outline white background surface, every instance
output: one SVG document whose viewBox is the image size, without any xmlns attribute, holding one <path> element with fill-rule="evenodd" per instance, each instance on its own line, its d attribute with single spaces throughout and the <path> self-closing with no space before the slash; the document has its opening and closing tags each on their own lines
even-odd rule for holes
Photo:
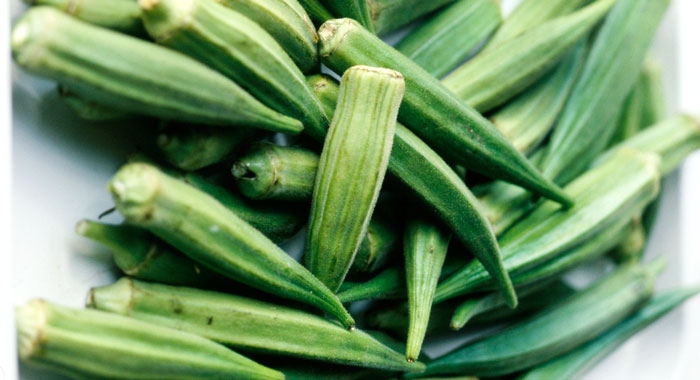
<svg viewBox="0 0 700 380">
<path fill-rule="evenodd" d="M 0 16 L 0 47 L 5 53 L 0 60 L 0 192 L 0 288 L 3 292 L 0 312 L 0 380 L 15 379 L 13 366 L 15 361 L 12 332 L 10 306 L 38 296 L 74 306 L 81 306 L 88 287 L 110 283 L 113 274 L 106 251 L 74 235 L 73 226 L 80 218 L 96 216 L 112 204 L 104 188 L 106 182 L 128 152 L 134 148 L 135 128 L 116 124 L 104 127 L 79 122 L 57 99 L 51 83 L 33 78 L 13 67 L 14 129 L 13 139 L 12 226 L 14 245 L 10 250 L 9 193 L 9 96 L 7 57 L 7 17 Z M 592 372 L 585 379 L 630 379 L 699 380 L 700 374 L 700 300 L 695 300 L 627 344 Z M 696 154 L 688 160 L 681 174 L 668 178 L 662 212 L 650 249 L 652 255 L 664 253 L 672 257 L 673 262 L 659 283 L 661 287 L 700 283 L 700 156 Z M 662 27 L 654 49 L 665 64 L 669 102 L 672 110 L 700 111 L 700 56 L 698 52 L 700 2 L 696 0 L 676 0 Z M 23 370 L 23 380 L 54 380 L 43 372 Z M 12 0 L 14 16 L 21 7 L 18 0 Z M 0 7 L 7 7 L 9 2 L 1 1 Z M 0 8 L 1 15 L 11 14 Z"/>
</svg>

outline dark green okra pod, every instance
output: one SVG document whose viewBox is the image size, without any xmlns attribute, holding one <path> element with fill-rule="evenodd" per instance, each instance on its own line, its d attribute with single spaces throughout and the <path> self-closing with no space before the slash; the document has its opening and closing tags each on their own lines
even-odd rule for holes
<svg viewBox="0 0 700 380">
<path fill-rule="evenodd" d="M 286 298 L 310 304 L 333 315 L 347 327 L 352 327 L 355 323 L 335 295 L 315 277 L 256 229 L 228 209 L 207 193 L 165 174 L 153 166 L 141 162 L 124 165 L 112 179 L 109 186 L 117 208 L 125 217 L 128 222 L 146 228 L 196 261 L 234 280 L 243 282 L 252 287 Z"/>
<path fill-rule="evenodd" d="M 58 9 L 76 18 L 95 25 L 125 33 L 140 36 L 146 34 L 141 18 L 141 13 L 138 4 L 136 0 L 23 0 L 28 4 L 34 6 L 50 6 Z"/>
<path fill-rule="evenodd" d="M 381 272 L 371 279 L 363 283 L 357 283 L 345 282 L 338 292 L 338 298 L 344 303 L 350 303 L 363 300 L 372 299 L 387 299 L 404 298 L 407 293 L 405 286 L 405 274 L 403 268 L 397 267 L 389 267 Z"/>
<path fill-rule="evenodd" d="M 439 78 L 444 76 L 466 58 L 473 50 L 496 30 L 501 22 L 501 12 L 496 0 L 460 0 L 442 10 L 428 21 L 415 29 L 394 47 L 436 77 Z"/>
<path fill-rule="evenodd" d="M 302 121 L 309 132 L 322 130 L 326 128 L 328 121 L 321 106 L 306 82 L 301 71 L 274 38 L 260 26 L 240 13 L 212 0 L 140 0 L 145 25 L 148 32 L 157 42 L 189 55 L 214 69 L 231 78 L 272 109 Z"/>
<path fill-rule="evenodd" d="M 395 226 L 391 225 L 389 221 L 377 216 L 375 213 L 368 227 L 367 232 L 358 250 L 349 273 L 360 274 L 373 273 L 382 268 L 387 262 L 396 248 L 400 243 L 400 236 Z"/>
<path fill-rule="evenodd" d="M 392 148 L 398 111 L 405 89 L 404 80 L 400 73 L 390 70 L 356 65 L 345 72 L 340 87 L 337 107 L 320 157 L 313 194 L 305 255 L 306 267 L 333 291 L 337 291 L 349 270 L 369 224 L 383 182 Z"/>
<path fill-rule="evenodd" d="M 127 112 L 110 107 L 76 95 L 64 86 L 58 85 L 58 91 L 59 95 L 64 102 L 74 111 L 76 115 L 85 120 L 98 122 L 105 121 L 109 121 L 126 119 L 134 117 L 134 115 Z"/>
<path fill-rule="evenodd" d="M 35 74 L 55 80 L 65 85 L 81 97 L 128 112 L 187 122 L 234 126 L 254 127 L 287 133 L 299 133 L 303 128 L 300 122 L 271 110 L 224 76 L 191 58 L 158 45 L 85 23 L 50 7 L 37 7 L 29 10 L 13 28 L 11 40 L 13 56 L 18 65 Z"/>
<path fill-rule="evenodd" d="M 258 380 L 284 380 L 284 374 L 263 366 L 224 347 L 200 336 L 171 329 L 100 311 L 63 308 L 41 300 L 34 300 L 16 309 L 17 338 L 20 359 L 27 363 L 51 368 L 78 379 L 115 379 L 140 380 L 164 378 L 176 380 L 219 379 Z"/>
<path fill-rule="evenodd" d="M 352 65 L 363 64 L 390 68 L 403 74 L 406 81 L 406 92 L 398 118 L 447 159 L 483 174 L 518 184 L 548 198 L 553 199 L 565 205 L 571 205 L 571 200 L 560 189 L 545 179 L 540 174 L 507 140 L 490 122 L 448 90 L 435 78 L 419 66 L 350 19 L 341 19 L 327 21 L 319 30 L 321 61 L 340 74 Z"/>
<path fill-rule="evenodd" d="M 391 32 L 420 18 L 442 7 L 455 1 L 456 0 L 432 0 L 428 1 L 422 0 L 367 0 L 370 13 L 376 33 L 380 35 Z"/>
<path fill-rule="evenodd" d="M 320 0 L 335 16 L 337 18 L 350 18 L 355 20 L 373 34 L 375 31 L 370 14 L 369 5 L 367 0 Z"/>
<path fill-rule="evenodd" d="M 325 7 L 319 0 L 299 0 L 299 2 L 303 7 L 311 19 L 316 25 L 320 25 L 326 21 L 335 18 Z"/>
<path fill-rule="evenodd" d="M 233 295 L 202 290 L 141 282 L 125 278 L 112 285 L 91 290 L 89 301 L 89 306 L 102 310 L 120 314 L 159 325 L 173 328 L 202 336 L 242 351 L 299 357 L 356 366 L 399 371 L 419 371 L 424 367 L 421 363 L 408 364 L 401 355 L 360 330 L 348 331 L 337 324 L 319 316 L 277 305 Z"/>
</svg>

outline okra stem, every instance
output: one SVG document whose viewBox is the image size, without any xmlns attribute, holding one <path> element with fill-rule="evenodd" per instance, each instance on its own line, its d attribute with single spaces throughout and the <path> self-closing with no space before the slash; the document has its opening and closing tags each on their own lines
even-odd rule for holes
<svg viewBox="0 0 700 380">
<path fill-rule="evenodd" d="M 455 1 L 456 0 L 432 0 L 428 1 L 422 0 L 367 0 L 370 13 L 375 30 L 378 35 L 383 35 L 393 31 L 418 19 Z"/>
</svg>

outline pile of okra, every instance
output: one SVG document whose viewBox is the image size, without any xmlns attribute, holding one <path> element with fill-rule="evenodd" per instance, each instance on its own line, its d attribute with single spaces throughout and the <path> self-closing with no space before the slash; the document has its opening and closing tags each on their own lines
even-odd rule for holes
<svg viewBox="0 0 700 380">
<path fill-rule="evenodd" d="M 69 308 L 38 299 L 16 308 L 19 358 L 26 363 L 45 367 L 77 379 L 463 379 L 486 378 L 563 380 L 577 378 L 608 353 L 700 291 L 699 287 L 655 291 L 654 283 L 666 264 L 664 257 L 644 258 L 664 181 L 700 143 L 700 123 L 688 115 L 667 115 L 660 66 L 648 50 L 671 0 L 525 0 L 506 16 L 497 0 L 28 0 L 31 5 L 13 27 L 11 41 L 14 62 L 26 71 L 57 82 L 59 95 L 78 117 L 103 125 L 139 125 L 145 133 L 107 185 L 122 224 L 83 219 L 75 231 L 109 248 L 123 277 L 113 284 L 91 289 L 84 309 Z M 424 339 L 449 339 L 458 330 L 469 340 L 444 356 L 423 353 Z M 593 269 L 597 277 L 585 286 L 572 287 L 569 274 L 583 266 Z M 306 240 L 303 255 L 297 260 L 279 247 L 293 237 Z M 404 36 L 393 48 L 381 39 L 399 29 Z"/>
</svg>

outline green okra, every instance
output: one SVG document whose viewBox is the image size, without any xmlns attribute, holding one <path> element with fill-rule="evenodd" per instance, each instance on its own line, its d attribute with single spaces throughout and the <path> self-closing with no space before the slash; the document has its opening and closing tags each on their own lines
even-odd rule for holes
<svg viewBox="0 0 700 380">
<path fill-rule="evenodd" d="M 530 88 L 506 104 L 493 114 L 490 118 L 494 125 L 512 142 L 516 149 L 526 154 L 532 154 L 550 132 L 560 114 L 585 61 L 588 45 L 586 40 L 581 40 L 577 44 L 557 66 L 551 73 L 542 78 Z"/>
<path fill-rule="evenodd" d="M 299 0 L 299 2 L 305 10 L 310 18 L 316 25 L 320 25 L 326 21 L 335 18 L 330 12 L 319 0 Z"/>
<path fill-rule="evenodd" d="M 396 229 L 386 220 L 375 215 L 368 226 L 367 232 L 361 243 L 350 269 L 350 273 L 358 274 L 365 273 L 373 273 L 380 269 L 385 265 L 400 242 L 400 236 Z"/>
<path fill-rule="evenodd" d="M 500 281 L 504 289 L 508 289 L 506 273 L 500 270 L 500 253 L 490 225 L 482 213 L 476 199 L 459 176 L 455 173 L 445 161 L 419 138 L 398 122 L 388 169 L 390 173 L 414 192 L 417 197 L 449 227 L 461 244 L 467 248 L 488 266 Z M 312 87 L 324 106 L 328 114 L 332 114 L 337 100 L 338 86 L 333 80 L 323 76 L 310 77 Z"/>
<path fill-rule="evenodd" d="M 440 227 L 427 220 L 419 218 L 409 222 L 404 232 L 404 248 L 406 279 L 408 294 L 409 316 L 409 325 L 406 352 L 406 357 L 409 362 L 416 360 L 420 354 L 429 321 L 434 293 L 440 276 L 447 252 L 450 235 Z"/>
<path fill-rule="evenodd" d="M 375 369 L 354 367 L 322 362 L 301 360 L 295 358 L 292 360 L 282 360 L 278 359 L 270 363 L 265 364 L 285 374 L 286 380 L 384 380 L 391 374 L 396 372 L 383 371 Z"/>
<path fill-rule="evenodd" d="M 210 285 L 221 281 L 222 277 L 216 273 L 196 263 L 162 241 L 146 230 L 133 226 L 108 224 L 87 220 L 83 220 L 77 224 L 76 229 L 77 233 L 104 245 L 112 250 L 114 262 L 123 273 L 129 276 L 143 280 L 159 282 L 174 285 L 184 285 L 197 287 Z"/>
<path fill-rule="evenodd" d="M 308 133 L 325 129 L 328 122 L 321 106 L 306 82 L 305 78 L 300 70 L 275 39 L 260 26 L 240 13 L 212 0 L 140 0 L 145 25 L 148 32 L 157 42 L 191 56 L 234 80 L 272 109 L 302 121 Z"/>
<path fill-rule="evenodd" d="M 647 233 L 642 223 L 641 215 L 636 215 L 630 223 L 630 229 L 622 238 L 619 244 L 613 248 L 609 254 L 613 259 L 619 263 L 623 263 L 627 262 L 640 260 L 647 245 Z"/>
<path fill-rule="evenodd" d="M 657 123 L 666 117 L 666 105 L 664 95 L 663 81 L 660 63 L 653 57 L 647 57 L 640 78 L 642 89 L 642 127 L 644 128 L 653 125 Z"/>
<path fill-rule="evenodd" d="M 199 336 L 96 310 L 71 309 L 55 305 L 42 300 L 33 300 L 15 310 L 19 356 L 21 360 L 29 364 L 52 368 L 78 379 L 149 379 L 164 378 L 176 380 L 213 379 L 266 380 L 285 379 L 282 373 L 263 366 L 220 345 Z"/>
<path fill-rule="evenodd" d="M 548 308 L 529 319 L 508 328 L 499 334 L 465 346 L 429 363 L 425 374 L 469 373 L 478 376 L 495 376 L 509 374 L 538 365 L 574 349 L 598 337 L 643 306 L 652 296 L 655 279 L 665 265 L 665 260 L 658 260 L 645 266 L 637 265 L 623 266 L 610 275 L 600 280 L 588 288 L 562 301 L 555 307 Z"/>
<path fill-rule="evenodd" d="M 196 289 L 141 282 L 124 278 L 112 285 L 92 289 L 88 298 L 91 307 L 199 335 L 241 351 L 290 356 L 327 361 L 348 365 L 399 371 L 419 371 L 424 367 L 421 363 L 408 364 L 401 355 L 360 330 L 350 331 L 319 316 L 281 306 L 239 296 Z"/>
<path fill-rule="evenodd" d="M 586 242 L 588 238 L 613 225 L 619 220 L 630 218 L 644 208 L 658 193 L 660 178 L 660 160 L 658 155 L 631 149 L 623 149 L 612 156 L 602 165 L 585 173 L 566 187 L 567 193 L 572 195 L 576 201 L 575 206 L 565 211 L 552 202 L 543 202 L 531 213 L 517 223 L 499 238 L 505 266 L 512 276 L 561 256 L 565 252 Z M 471 292 L 489 281 L 489 276 L 480 263 L 473 261 L 439 285 L 435 296 L 436 302 Z"/>
<path fill-rule="evenodd" d="M 596 35 L 588 58 L 551 137 L 549 145 L 540 167 L 545 175 L 557 183 L 565 183 L 576 176 L 606 148 L 606 128 L 614 120 L 625 98 L 632 88 L 640 73 L 649 47 L 657 27 L 669 4 L 670 0 L 618 0 Z"/>
<path fill-rule="evenodd" d="M 259 143 L 254 145 L 241 157 L 234 163 L 231 171 L 236 181 L 238 189 L 248 198 L 261 200 L 268 199 L 291 201 L 301 201 L 308 202 L 312 197 L 317 168 L 318 168 L 319 156 L 316 152 L 302 148 L 286 146 L 280 146 L 269 143 Z"/>
<path fill-rule="evenodd" d="M 215 0 L 223 5 L 236 11 L 255 22 L 269 33 L 279 44 L 302 71 L 306 73 L 318 68 L 318 56 L 317 47 L 318 37 L 315 27 L 304 9 L 297 0 Z"/>
<path fill-rule="evenodd" d="M 504 21 L 492 38 L 489 41 L 484 51 L 494 48 L 517 37 L 546 22 L 559 17 L 565 16 L 575 11 L 582 6 L 590 2 L 592 0 L 523 0 Z"/>
<path fill-rule="evenodd" d="M 124 166 L 112 179 L 109 185 L 116 207 L 129 223 L 146 228 L 196 261 L 223 275 L 257 289 L 286 298 L 306 303 L 325 311 L 337 318 L 347 327 L 352 327 L 355 323 L 335 295 L 309 272 L 256 229 L 221 204 L 217 199 L 202 191 L 162 172 L 155 167 L 144 163 L 132 163 Z"/>
<path fill-rule="evenodd" d="M 376 306 L 365 312 L 364 321 L 369 328 L 379 329 L 401 339 L 407 339 L 409 328 L 409 308 L 407 302 L 389 302 L 378 307 Z M 426 330 L 426 335 L 438 332 L 444 332 L 448 330 L 451 315 L 455 308 L 455 304 L 448 302 L 434 305 L 432 309 Z"/>
<path fill-rule="evenodd" d="M 83 119 L 90 121 L 110 121 L 126 119 L 134 117 L 134 115 L 127 112 L 110 107 L 76 95 L 64 86 L 58 85 L 58 91 L 59 95 L 64 102 L 74 111 L 76 115 Z"/>
<path fill-rule="evenodd" d="M 513 39 L 481 53 L 455 70 L 441 82 L 467 104 L 481 112 L 492 110 L 523 91 L 553 68 L 572 48 L 577 42 L 586 38 L 590 32 L 608 13 L 617 0 L 597 0 L 590 5 L 569 15 L 563 16 L 542 24 Z"/>
<path fill-rule="evenodd" d="M 344 73 L 339 90 L 338 103 L 319 161 L 312 199 L 305 256 L 305 262 L 310 271 L 333 291 L 338 290 L 349 270 L 366 231 L 377 201 L 387 168 L 392 148 L 398 110 L 403 97 L 405 86 L 403 76 L 396 71 L 365 66 L 355 66 Z"/>
<path fill-rule="evenodd" d="M 338 298 L 344 303 L 350 303 L 363 300 L 372 299 L 376 300 L 381 299 L 389 299 L 402 298 L 406 297 L 407 291 L 405 285 L 405 273 L 403 273 L 403 268 L 392 266 L 382 271 L 371 279 L 363 283 L 344 282 L 338 293 Z"/>
<path fill-rule="evenodd" d="M 23 0 L 28 4 L 34 6 L 49 6 L 60 10 L 78 19 L 92 24 L 124 33 L 141 36 L 146 34 L 143 25 L 141 18 L 141 12 L 136 0 Z"/>
<path fill-rule="evenodd" d="M 65 85 L 81 97 L 128 112 L 187 122 L 260 128 L 285 133 L 298 133 L 304 128 L 299 121 L 278 113 L 265 106 L 229 79 L 193 59 L 158 45 L 88 24 L 49 7 L 36 7 L 29 10 L 13 28 L 11 39 L 13 57 L 19 66 L 35 74 L 55 80 Z"/>
<path fill-rule="evenodd" d="M 377 34 L 381 35 L 389 33 L 451 3 L 456 0 L 433 0 L 429 1 L 421 0 L 367 0 L 370 13 L 375 30 Z"/>
<path fill-rule="evenodd" d="M 337 18 L 350 18 L 355 20 L 370 32 L 375 33 L 374 25 L 371 18 L 369 5 L 367 0 L 320 0 L 333 15 Z"/>
<path fill-rule="evenodd" d="M 166 124 L 156 138 L 156 149 L 162 159 L 177 168 L 187 171 L 198 170 L 211 165 L 219 163 L 229 158 L 257 135 L 257 131 L 243 128 L 232 130 L 210 127 L 202 127 L 194 128 L 188 125 Z"/>
<path fill-rule="evenodd" d="M 319 30 L 321 61 L 339 74 L 352 65 L 362 64 L 391 68 L 402 73 L 406 81 L 406 92 L 398 118 L 447 159 L 463 165 L 468 169 L 493 177 L 512 182 L 569 206 L 572 202 L 560 189 L 549 182 L 524 158 L 490 122 L 459 99 L 422 68 L 350 19 L 328 20 Z"/>
<path fill-rule="evenodd" d="M 499 6 L 495 0 L 460 0 L 442 10 L 428 21 L 415 29 L 396 45 L 396 49 L 411 59 L 435 77 L 440 78 L 448 73 L 473 52 L 475 48 L 491 35 L 501 23 L 501 14 Z"/>
<path fill-rule="evenodd" d="M 698 294 L 700 288 L 682 288 L 664 292 L 654 296 L 650 302 L 642 309 L 605 333 L 605 334 L 577 349 L 534 368 L 522 375 L 518 380 L 548 380 L 552 379 L 567 380 L 577 378 L 602 359 L 626 341 L 676 308 L 684 302 Z"/>
<path fill-rule="evenodd" d="M 633 136 L 643 129 L 642 119 L 642 105 L 643 90 L 641 81 L 641 77 L 634 86 L 624 102 L 611 140 L 609 145 L 613 146 Z"/>
</svg>

